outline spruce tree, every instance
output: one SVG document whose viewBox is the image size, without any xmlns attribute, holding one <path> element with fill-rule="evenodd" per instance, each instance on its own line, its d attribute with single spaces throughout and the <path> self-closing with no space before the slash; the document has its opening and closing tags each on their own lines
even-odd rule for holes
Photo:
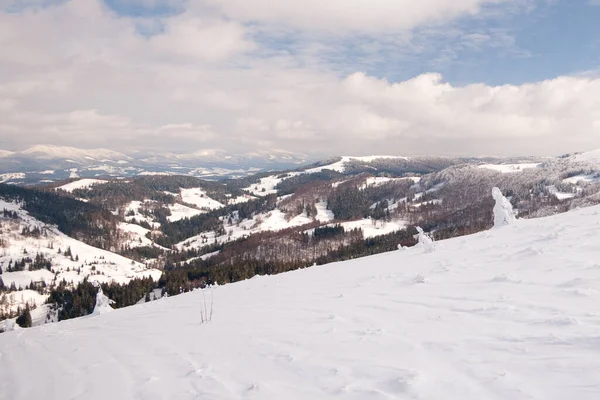
<svg viewBox="0 0 600 400">
<path fill-rule="evenodd" d="M 16 320 L 16 323 L 23 328 L 28 328 L 32 326 L 32 319 L 30 311 L 29 304 L 26 304 L 25 310 L 23 312 Z"/>
</svg>

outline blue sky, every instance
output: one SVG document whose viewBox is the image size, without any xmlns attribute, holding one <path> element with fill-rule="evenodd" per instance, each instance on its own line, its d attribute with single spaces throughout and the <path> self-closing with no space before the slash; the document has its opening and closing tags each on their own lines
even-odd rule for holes
<svg viewBox="0 0 600 400">
<path fill-rule="evenodd" d="M 322 156 L 390 152 L 397 154 L 486 155 L 551 155 L 600 147 L 600 0 L 422 0 L 290 0 L 275 3 L 265 0 L 0 0 L 0 95 L 0 119 L 0 148 L 16 150 L 38 143 L 66 144 L 87 147 L 117 146 L 121 150 L 141 148 L 176 151 L 213 148 L 239 152 L 259 149 L 279 149 Z"/>
<path fill-rule="evenodd" d="M 430 27 L 414 29 L 415 40 L 427 48 L 423 51 L 412 52 L 404 46 L 389 47 L 389 52 L 380 55 L 377 61 L 370 59 L 368 54 L 355 47 L 362 42 L 387 42 L 386 35 L 352 36 L 337 41 L 344 51 L 327 55 L 333 68 L 343 74 L 349 70 L 358 70 L 394 81 L 404 80 L 425 72 L 433 71 L 442 73 L 446 80 L 462 84 L 480 82 L 494 85 L 507 84 L 517 84 L 555 78 L 553 77 L 591 71 L 600 68 L 600 3 L 592 0 L 539 0 L 518 12 L 503 13 L 497 8 L 486 16 L 466 17 L 460 18 L 446 26 L 434 28 L 439 32 L 432 32 Z M 134 17 L 161 18 L 185 12 L 185 1 L 168 2 L 152 1 L 127 2 L 120 0 L 105 0 L 106 4 L 119 15 Z M 256 35 L 266 47 L 293 51 L 293 45 L 303 39 L 302 32 L 284 37 L 264 35 Z M 462 36 L 475 35 L 486 35 L 491 38 L 487 42 L 464 44 L 462 37 L 446 36 L 448 28 L 459 31 Z M 440 59 L 440 53 L 452 52 L 448 59 Z M 324 42 L 336 40 L 328 37 L 323 37 Z"/>
</svg>

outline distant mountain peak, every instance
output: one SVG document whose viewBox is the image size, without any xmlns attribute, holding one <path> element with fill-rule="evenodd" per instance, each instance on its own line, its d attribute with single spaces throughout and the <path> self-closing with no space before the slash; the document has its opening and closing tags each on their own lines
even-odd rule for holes
<svg viewBox="0 0 600 400">
<path fill-rule="evenodd" d="M 79 161 L 86 160 L 106 160 L 117 161 L 131 159 L 126 155 L 119 152 L 103 148 L 93 149 L 84 149 L 66 146 L 46 145 L 36 145 L 18 153 L 21 155 L 45 158 L 54 159 L 70 159 Z"/>
</svg>

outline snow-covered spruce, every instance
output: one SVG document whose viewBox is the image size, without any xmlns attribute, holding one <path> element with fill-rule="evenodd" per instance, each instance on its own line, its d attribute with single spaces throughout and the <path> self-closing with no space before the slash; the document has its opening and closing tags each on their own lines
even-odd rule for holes
<svg viewBox="0 0 600 400">
<path fill-rule="evenodd" d="M 492 190 L 492 195 L 495 201 L 495 204 L 493 209 L 494 219 L 494 227 L 499 227 L 513 224 L 516 220 L 516 218 L 512 206 L 510 202 L 502 193 L 499 188 L 495 187 Z"/>
<path fill-rule="evenodd" d="M 116 303 L 107 297 L 103 292 L 101 287 L 99 285 L 98 290 L 96 297 L 96 303 L 92 315 L 99 315 L 109 313 L 115 310 L 110 305 Z"/>
<path fill-rule="evenodd" d="M 427 233 L 425 233 L 423 229 L 420 227 L 416 227 L 418 234 L 417 233 L 418 246 L 422 248 L 423 249 L 425 253 L 431 253 L 435 251 L 435 244 L 433 239 L 431 235 Z"/>
</svg>

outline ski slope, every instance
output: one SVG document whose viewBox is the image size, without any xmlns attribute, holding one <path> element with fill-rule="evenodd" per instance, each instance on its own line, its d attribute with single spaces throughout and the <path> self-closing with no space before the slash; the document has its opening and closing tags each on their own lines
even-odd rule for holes
<svg viewBox="0 0 600 400">
<path fill-rule="evenodd" d="M 591 207 L 543 219 L 519 221 L 514 225 L 436 243 L 436 252 L 428 253 L 418 247 L 350 261 L 309 268 L 275 276 L 262 277 L 135 306 L 106 314 L 0 334 L 0 399 L 116 398 L 125 399 L 472 399 L 597 400 L 600 396 L 600 229 L 600 207 Z M 214 295 L 214 314 L 211 323 L 199 323 L 205 298 L 209 306 Z"/>
</svg>

